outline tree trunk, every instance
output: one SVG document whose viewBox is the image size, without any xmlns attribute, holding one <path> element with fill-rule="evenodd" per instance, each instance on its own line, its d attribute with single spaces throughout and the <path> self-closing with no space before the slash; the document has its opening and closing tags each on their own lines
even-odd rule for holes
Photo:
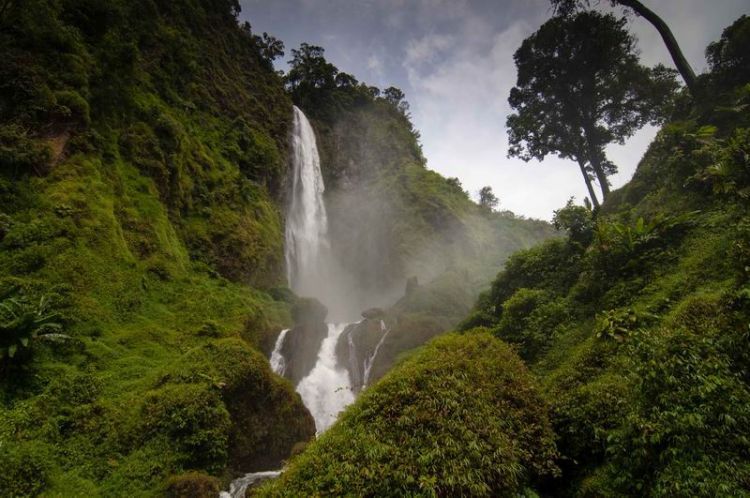
<svg viewBox="0 0 750 498">
<path fill-rule="evenodd" d="M 622 6 L 628 7 L 647 20 L 655 27 L 660 34 L 676 66 L 687 86 L 691 94 L 696 98 L 696 76 L 692 68 L 686 59 L 681 49 L 669 27 L 659 16 L 644 5 L 638 0 L 614 0 Z"/>
<path fill-rule="evenodd" d="M 600 205 L 592 185 L 591 180 L 586 169 L 584 161 L 579 158 L 577 161 L 579 165 L 581 172 L 584 177 L 585 182 L 588 190 L 591 201 L 594 207 L 594 209 L 598 209 Z"/>
<path fill-rule="evenodd" d="M 585 119 L 582 124 L 585 146 L 587 153 L 587 157 L 600 185 L 602 192 L 602 202 L 605 201 L 610 191 L 606 173 L 605 172 L 602 163 L 603 152 L 594 139 L 596 126 L 593 120 Z"/>
<path fill-rule="evenodd" d="M 602 166 L 601 158 L 598 151 L 592 151 L 589 156 L 591 164 L 601 188 L 602 192 L 602 200 L 605 201 L 609 194 L 610 190 L 608 180 L 605 172 Z"/>
</svg>

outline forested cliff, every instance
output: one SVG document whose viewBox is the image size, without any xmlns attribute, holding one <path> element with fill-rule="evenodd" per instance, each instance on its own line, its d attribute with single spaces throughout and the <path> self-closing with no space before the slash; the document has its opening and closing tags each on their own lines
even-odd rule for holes
<svg viewBox="0 0 750 498">
<path fill-rule="evenodd" d="M 266 356 L 280 330 L 295 324 L 299 299 L 287 290 L 283 247 L 289 140 L 293 101 L 309 113 L 319 136 L 334 240 L 353 242 L 333 246 L 363 289 L 357 302 L 391 305 L 403 295 L 407 277 L 419 276 L 424 296 L 434 276 L 457 270 L 449 263 L 459 250 L 472 246 L 477 261 L 467 266 L 472 278 L 457 293 L 458 309 L 431 304 L 447 316 L 392 354 L 408 349 L 455 324 L 468 310 L 475 294 L 510 253 L 551 236 L 550 225 L 480 210 L 461 188 L 425 168 L 415 133 L 403 108 L 364 85 L 341 80 L 300 94 L 273 69 L 273 59 L 281 55 L 280 42 L 237 22 L 239 7 L 236 1 L 152 1 L 32 0 L 0 2 L 0 255 L 0 468 L 0 496 L 111 496 L 201 493 L 214 496 L 231 478 L 248 471 L 276 468 L 295 446 L 314 437 L 314 422 L 290 383 L 271 372 Z M 352 210 L 353 196 L 378 191 Z"/>
</svg>

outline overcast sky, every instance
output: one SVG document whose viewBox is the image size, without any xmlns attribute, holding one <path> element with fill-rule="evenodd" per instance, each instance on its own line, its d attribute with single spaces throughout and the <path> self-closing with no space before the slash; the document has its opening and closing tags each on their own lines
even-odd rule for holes
<svg viewBox="0 0 750 498">
<path fill-rule="evenodd" d="M 266 31 L 284 41 L 287 52 L 305 42 L 325 47 L 327 58 L 341 70 L 353 74 L 361 81 L 384 88 L 393 85 L 402 88 L 411 106 L 412 119 L 420 132 L 428 167 L 448 177 L 457 176 L 474 197 L 481 186 L 490 185 L 501 200 L 501 207 L 529 217 L 547 219 L 573 195 L 580 201 L 587 195 L 577 164 L 550 156 L 541 163 L 507 159 L 507 135 L 504 124 L 510 111 L 507 98 L 516 77 L 512 56 L 523 40 L 536 30 L 551 14 L 548 0 L 242 0 L 241 18 L 250 22 L 256 32 Z M 742 14 L 750 14 L 750 0 L 643 0 L 669 24 L 697 73 L 706 69 L 704 51 L 707 44 L 719 37 L 723 29 Z M 619 187 L 630 179 L 655 130 L 645 128 L 622 146 L 609 147 L 608 154 L 621 171 L 612 178 L 613 187 Z M 660 62 L 673 66 L 657 32 L 643 19 L 632 17 L 629 26 L 638 39 L 643 62 L 649 66 Z"/>
</svg>

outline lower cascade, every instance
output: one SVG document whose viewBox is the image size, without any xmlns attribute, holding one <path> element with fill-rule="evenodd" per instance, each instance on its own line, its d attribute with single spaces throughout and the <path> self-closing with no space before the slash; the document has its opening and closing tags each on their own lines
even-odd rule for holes
<svg viewBox="0 0 750 498">
<path fill-rule="evenodd" d="M 347 370 L 339 365 L 336 355 L 336 343 L 348 324 L 327 324 L 328 333 L 321 345 L 316 364 L 307 376 L 301 380 L 296 389 L 301 396 L 304 403 L 310 411 L 314 418 L 317 432 L 320 433 L 328 428 L 336 419 L 339 413 L 354 400 L 349 377 Z"/>
</svg>

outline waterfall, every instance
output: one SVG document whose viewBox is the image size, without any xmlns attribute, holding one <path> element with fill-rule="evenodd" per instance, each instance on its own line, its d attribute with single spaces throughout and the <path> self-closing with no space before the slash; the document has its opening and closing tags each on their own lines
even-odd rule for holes
<svg viewBox="0 0 750 498">
<path fill-rule="evenodd" d="M 234 480 L 231 482 L 229 491 L 222 491 L 219 496 L 219 498 L 245 498 L 246 496 L 247 490 L 250 486 L 265 480 L 277 477 L 282 471 L 262 471 L 260 472 L 249 473 L 244 476 Z"/>
<path fill-rule="evenodd" d="M 314 131 L 304 113 L 295 105 L 291 146 L 292 160 L 291 185 L 286 215 L 285 242 L 285 255 L 289 286 L 299 295 L 316 297 L 322 300 L 329 299 L 336 302 L 323 303 L 330 306 L 340 304 L 338 299 L 331 296 L 342 294 L 333 290 L 340 281 L 340 272 L 335 271 L 331 260 L 326 208 L 323 201 L 324 185 Z M 320 433 L 331 425 L 340 411 L 354 400 L 347 371 L 338 367 L 335 350 L 337 340 L 346 325 L 328 324 L 328 334 L 321 344 L 315 366 L 298 384 L 296 388 L 316 421 L 316 429 Z M 283 331 L 278 340 L 271 361 L 275 371 L 283 373 L 286 361 L 280 353 L 285 335 Z"/>
<path fill-rule="evenodd" d="M 285 244 L 285 257 L 287 268 L 287 276 L 290 287 L 299 295 L 314 296 L 320 285 L 327 278 L 325 260 L 329 249 L 327 215 L 323 200 L 324 184 L 320 166 L 320 161 L 314 132 L 308 120 L 301 110 L 295 106 L 294 111 L 292 142 L 292 172 L 290 196 L 286 215 Z"/>
<path fill-rule="evenodd" d="M 277 339 L 269 361 L 272 369 L 276 374 L 283 376 L 286 368 L 286 361 L 284 357 L 281 353 L 281 349 L 283 345 L 286 335 L 289 331 L 289 329 L 283 329 L 280 333 Z"/>
<path fill-rule="evenodd" d="M 348 324 L 328 324 L 328 334 L 321 346 L 316 364 L 311 372 L 301 380 L 297 387 L 297 391 L 301 396 L 303 401 L 315 419 L 317 433 L 321 433 L 335 421 L 339 413 L 347 406 L 354 401 L 354 395 L 351 388 L 348 370 L 339 367 L 335 352 L 337 340 Z"/>
</svg>

